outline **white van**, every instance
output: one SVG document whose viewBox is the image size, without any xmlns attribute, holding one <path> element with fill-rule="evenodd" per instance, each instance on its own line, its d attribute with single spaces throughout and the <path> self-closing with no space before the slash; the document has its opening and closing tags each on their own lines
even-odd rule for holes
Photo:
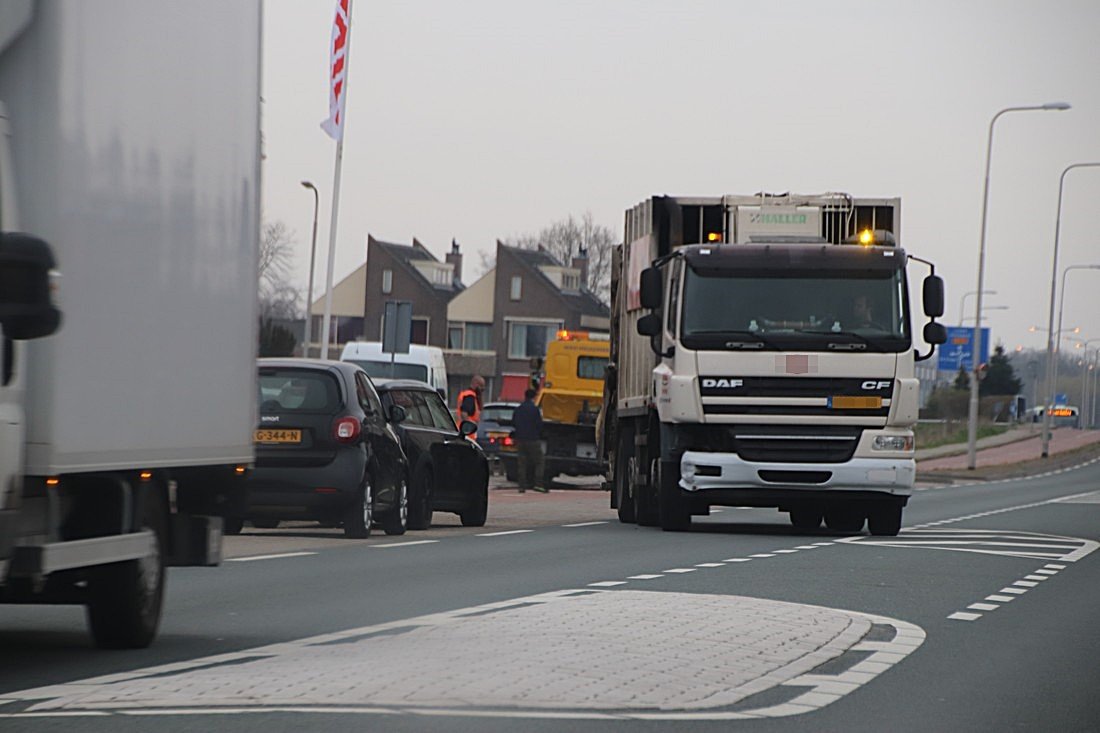
<svg viewBox="0 0 1100 733">
<path fill-rule="evenodd" d="M 382 379 L 411 379 L 428 383 L 438 391 L 445 401 L 448 401 L 448 385 L 446 368 L 443 352 L 438 347 L 413 344 L 409 345 L 409 354 L 390 354 L 382 352 L 382 344 L 378 342 L 364 342 L 354 341 L 346 344 L 341 356 L 341 360 L 359 365 L 373 378 Z"/>
</svg>

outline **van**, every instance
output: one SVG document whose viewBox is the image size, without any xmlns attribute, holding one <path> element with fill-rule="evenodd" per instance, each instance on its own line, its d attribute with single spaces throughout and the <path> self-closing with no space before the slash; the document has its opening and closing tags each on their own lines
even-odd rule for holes
<svg viewBox="0 0 1100 733">
<path fill-rule="evenodd" d="M 341 361 L 353 363 L 364 369 L 372 379 L 410 379 L 427 383 L 437 390 L 444 400 L 448 402 L 448 383 L 444 355 L 439 347 L 410 344 L 408 353 L 399 353 L 395 354 L 383 353 L 381 342 L 368 342 L 354 341 L 346 344 L 341 356 Z"/>
</svg>

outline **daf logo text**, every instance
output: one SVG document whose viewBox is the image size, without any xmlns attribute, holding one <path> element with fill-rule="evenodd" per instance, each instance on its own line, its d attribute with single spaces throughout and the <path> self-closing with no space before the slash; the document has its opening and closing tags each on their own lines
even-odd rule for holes
<svg viewBox="0 0 1100 733">
<path fill-rule="evenodd" d="M 735 388 L 742 387 L 744 383 L 743 379 L 733 378 L 703 378 L 701 387 L 709 389 Z"/>
</svg>

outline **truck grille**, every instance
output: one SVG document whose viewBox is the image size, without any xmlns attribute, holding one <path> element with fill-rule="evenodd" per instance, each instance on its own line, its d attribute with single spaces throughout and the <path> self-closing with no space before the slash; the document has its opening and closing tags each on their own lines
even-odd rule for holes
<svg viewBox="0 0 1100 733">
<path fill-rule="evenodd" d="M 858 427 L 838 426 L 815 426 L 811 428 L 799 426 L 764 425 L 754 426 L 738 426 L 732 430 L 733 449 L 743 460 L 755 462 L 790 463 L 842 463 L 851 459 L 858 444 L 862 429 Z"/>
<path fill-rule="evenodd" d="M 767 377 L 700 376 L 698 384 L 704 415 L 798 415 L 811 416 L 888 417 L 893 387 L 893 379 L 873 378 Z M 853 399 L 871 398 L 877 406 L 865 407 L 851 404 Z M 847 400 L 849 404 L 842 405 L 842 400 Z"/>
</svg>

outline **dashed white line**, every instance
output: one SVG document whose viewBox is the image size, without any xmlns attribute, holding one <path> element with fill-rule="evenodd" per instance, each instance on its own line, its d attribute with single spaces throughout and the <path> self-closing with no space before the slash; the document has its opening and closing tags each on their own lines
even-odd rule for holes
<svg viewBox="0 0 1100 733">
<path fill-rule="evenodd" d="M 958 620 L 971 621 L 976 620 L 982 617 L 982 614 L 976 613 L 957 612 L 948 616 L 949 619 Z"/>
<path fill-rule="evenodd" d="M 694 568 L 675 568 L 671 569 L 663 570 L 663 573 L 681 574 L 694 572 L 697 570 Z"/>
<path fill-rule="evenodd" d="M 1028 588 L 1032 588 L 1038 586 L 1038 582 L 1024 580 L 1014 581 L 1013 585 Z"/>
<path fill-rule="evenodd" d="M 803 546 L 798 546 L 794 549 L 801 550 L 813 550 L 818 548 L 818 545 L 801 545 Z"/>
<path fill-rule="evenodd" d="M 588 586 L 593 587 L 612 587 L 626 584 L 627 581 L 600 581 L 587 584 Z"/>
<path fill-rule="evenodd" d="M 1035 570 L 1035 574 L 1040 575 L 1047 575 L 1049 576 L 1056 575 L 1058 571 L 1045 569 L 1041 569 L 1036 571 Z"/>
<path fill-rule="evenodd" d="M 1021 595 L 1027 592 L 1027 589 L 1021 588 L 1005 587 L 1000 590 L 999 593 L 1004 593 L 1017 595 Z"/>
<path fill-rule="evenodd" d="M 749 562 L 752 558 L 730 558 L 723 561 L 723 562 L 728 563 L 734 563 Z"/>
<path fill-rule="evenodd" d="M 520 529 L 518 530 L 504 531 L 478 534 L 479 537 L 491 537 L 529 533 L 533 532 L 535 530 L 527 529 Z"/>
<path fill-rule="evenodd" d="M 373 548 L 377 548 L 381 549 L 403 547 L 438 543 L 440 540 L 417 540 L 415 541 L 399 542 L 373 545 L 369 547 Z"/>
<path fill-rule="evenodd" d="M 1067 566 L 1059 564 L 1050 563 L 1043 566 L 1045 568 L 1061 570 L 1066 568 Z"/>
<path fill-rule="evenodd" d="M 1024 580 L 1035 581 L 1043 581 L 1047 579 L 1047 576 L 1039 575 L 1035 575 L 1034 574 L 1025 576 Z"/>
<path fill-rule="evenodd" d="M 302 551 L 298 552 L 293 552 L 274 554 L 237 558 L 231 558 L 226 560 L 226 562 L 246 562 L 266 560 L 315 555 L 319 553 L 309 551 Z"/>
<path fill-rule="evenodd" d="M 782 549 L 773 551 L 776 554 L 789 554 L 796 553 L 799 551 L 796 549 Z"/>
<path fill-rule="evenodd" d="M 628 580 L 646 580 L 655 579 L 665 577 L 661 574 L 641 574 L 639 575 L 629 576 Z"/>
<path fill-rule="evenodd" d="M 985 600 L 989 601 L 993 601 L 1001 603 L 1006 603 L 1014 600 L 1013 596 L 999 595 L 995 594 L 993 595 L 987 596 Z"/>
<path fill-rule="evenodd" d="M 989 611 L 996 610 L 999 606 L 999 605 L 987 603 L 974 603 L 967 606 L 967 608 L 975 610 L 985 611 Z"/>
<path fill-rule="evenodd" d="M 563 527 L 574 528 L 587 527 L 592 526 L 603 525 L 609 523 L 606 521 L 591 521 L 593 522 L 588 522 L 569 524 L 562 525 Z"/>
<path fill-rule="evenodd" d="M 701 563 L 696 565 L 695 567 L 700 568 L 708 568 L 723 567 L 725 563 Z"/>
<path fill-rule="evenodd" d="M 770 558 L 775 556 L 774 554 L 766 553 L 756 554 L 750 555 L 751 558 Z"/>
</svg>

